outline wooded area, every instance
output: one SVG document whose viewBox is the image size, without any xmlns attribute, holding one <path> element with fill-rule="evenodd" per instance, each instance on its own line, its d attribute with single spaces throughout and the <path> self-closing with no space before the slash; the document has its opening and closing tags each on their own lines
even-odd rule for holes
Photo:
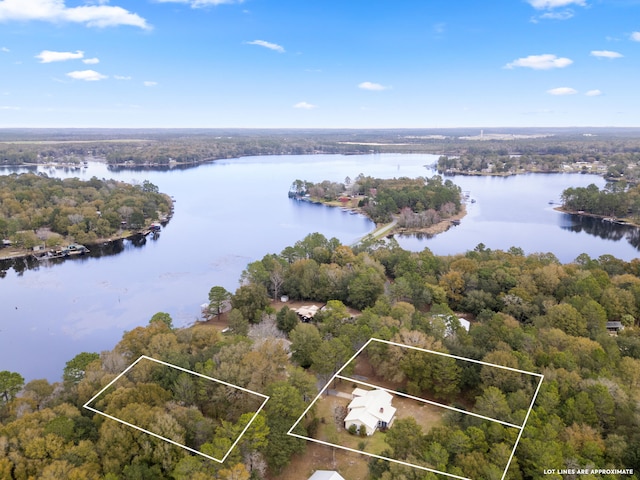
<svg viewBox="0 0 640 480">
<path fill-rule="evenodd" d="M 276 479 L 294 455 L 304 455 L 305 442 L 285 434 L 318 392 L 318 380 L 326 381 L 372 337 L 543 374 L 545 378 L 509 470 L 507 479 L 562 479 L 562 475 L 542 473 L 547 468 L 640 468 L 640 259 L 626 262 L 607 255 L 595 259 L 583 254 L 570 264 L 562 264 L 551 254 L 524 255 L 518 247 L 496 252 L 479 245 L 472 251 L 454 256 L 435 256 L 427 249 L 416 254 L 401 249 L 391 240 L 351 248 L 315 233 L 287 248 L 248 265 L 226 313 L 232 328 L 226 335 L 207 323 L 175 330 L 167 313 L 154 315 L 149 324 L 126 333 L 113 351 L 80 355 L 69 362 L 61 385 L 37 379 L 25 384 L 18 372 L 0 372 L 0 478 L 140 479 Z M 219 465 L 85 410 L 80 407 L 141 354 L 272 396 L 265 408 L 224 465 Z M 104 395 L 101 408 L 157 428 L 204 451 L 220 452 L 247 419 L 225 391 L 208 392 L 202 383 L 180 373 L 167 374 L 148 369 Z M 454 412 L 432 429 L 404 419 L 385 432 L 389 456 L 453 473 L 464 472 L 474 478 L 499 479 L 514 439 L 513 429 L 462 418 Z M 408 392 L 441 399 L 499 418 L 521 421 L 532 389 L 519 377 L 442 362 L 425 367 L 417 355 L 402 355 L 388 348 L 370 352 L 369 357 L 378 372 L 394 378 Z M 369 463 L 369 479 L 438 479 L 434 474 L 375 459 Z M 269 300 L 282 296 L 327 305 L 307 324 L 288 308 L 276 312 Z M 300 425 L 300 433 L 313 437 L 321 419 L 312 410 Z M 217 286 L 212 289 L 212 317 L 228 296 Z M 446 319 L 461 315 L 472 321 L 469 332 L 458 325 L 448 329 Z M 584 478 L 639 478 L 635 475 L 591 475 Z M 352 461 L 368 461 L 354 453 Z"/>
<path fill-rule="evenodd" d="M 8 130 L 0 133 L 0 165 L 45 164 L 78 165 L 85 160 L 104 161 L 111 165 L 165 168 L 176 165 L 195 165 L 207 161 L 245 156 L 268 155 L 399 153 L 423 153 L 441 155 L 437 167 L 440 173 L 495 174 L 523 173 L 528 171 L 545 172 L 582 171 L 635 181 L 640 174 L 635 166 L 640 159 L 640 136 L 637 129 L 611 128 L 573 129 L 563 128 L 530 129 L 485 129 L 482 136 L 477 129 L 389 129 L 363 130 L 299 129 L 295 130 L 273 129 L 268 130 L 252 129 L 130 129 Z"/>
<path fill-rule="evenodd" d="M 361 174 L 353 179 L 347 177 L 344 183 L 338 183 L 327 180 L 317 183 L 297 179 L 292 183 L 289 195 L 299 199 L 308 198 L 313 201 L 330 202 L 339 202 L 344 205 L 354 205 L 376 223 L 388 223 L 394 217 L 398 218 L 398 223 L 400 227 L 417 228 L 429 226 L 460 211 L 461 201 L 461 190 L 450 180 L 443 181 L 442 177 L 436 175 L 430 178 L 420 177 L 413 179 L 406 177 L 387 179 L 375 178 Z"/>
<path fill-rule="evenodd" d="M 95 177 L 85 182 L 76 178 L 62 179 L 50 178 L 43 174 L 0 175 L 0 239 L 8 239 L 18 248 L 28 249 L 43 244 L 48 247 L 58 246 L 64 243 L 76 242 L 89 244 L 117 236 L 124 231 L 139 230 L 153 221 L 170 214 L 173 201 L 166 195 L 158 192 L 158 187 L 147 181 L 139 185 L 132 185 L 112 180 L 101 180 Z"/>
</svg>

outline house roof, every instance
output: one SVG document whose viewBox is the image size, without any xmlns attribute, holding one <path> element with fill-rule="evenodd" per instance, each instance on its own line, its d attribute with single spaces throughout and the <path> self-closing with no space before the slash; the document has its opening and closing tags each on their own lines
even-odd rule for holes
<svg viewBox="0 0 640 480">
<path fill-rule="evenodd" d="M 381 421 L 389 423 L 397 411 L 391 404 L 393 396 L 384 390 L 376 389 L 377 390 L 366 391 L 365 395 L 355 397 L 348 406 L 349 412 L 344 421 L 349 421 L 358 420 L 362 423 L 373 428 L 376 426 L 378 421 Z M 359 394 L 363 389 L 357 389 Z"/>
<path fill-rule="evenodd" d="M 360 397 L 364 396 L 368 394 L 369 390 L 365 390 L 360 388 L 355 388 L 352 393 L 352 395 L 355 399 L 355 397 Z"/>
<path fill-rule="evenodd" d="M 318 470 L 307 480 L 345 480 L 337 471 Z"/>
<path fill-rule="evenodd" d="M 318 311 L 319 307 L 315 305 L 308 306 L 304 305 L 306 306 L 302 306 L 295 310 L 296 313 L 304 317 L 311 318 L 313 318 Z"/>
</svg>

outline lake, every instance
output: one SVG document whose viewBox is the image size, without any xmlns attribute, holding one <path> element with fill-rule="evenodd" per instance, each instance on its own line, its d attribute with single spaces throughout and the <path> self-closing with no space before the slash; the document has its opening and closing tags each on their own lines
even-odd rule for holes
<svg viewBox="0 0 640 480">
<path fill-rule="evenodd" d="M 112 169 L 93 161 L 85 170 L 39 169 L 49 175 L 108 178 L 131 182 L 150 181 L 176 199 L 174 216 L 155 241 L 150 238 L 136 244 L 130 241 L 100 249 L 94 247 L 90 256 L 68 260 L 37 263 L 23 260 L 5 265 L 0 284 L 0 370 L 18 371 L 28 380 L 39 378 L 59 381 L 65 363 L 81 351 L 111 350 L 125 331 L 145 324 L 156 311 L 170 312 L 176 327 L 188 326 L 199 318 L 201 304 L 207 301 L 209 288 L 218 284 L 233 292 L 246 265 L 268 253 L 275 253 L 316 231 L 349 245 L 374 228 L 368 219 L 338 209 L 291 200 L 286 195 L 294 179 L 342 181 L 363 174 L 382 178 L 428 176 L 435 174 L 429 167 L 438 159 L 435 155 L 374 154 L 357 156 L 325 155 L 253 157 L 217 161 L 192 168 L 161 171 Z M 570 186 L 605 185 L 601 177 L 577 174 L 537 175 L 506 177 L 449 177 L 477 202 L 468 204 L 468 214 L 459 226 L 433 238 L 398 237 L 402 247 L 417 251 L 427 247 L 437 254 L 453 254 L 472 249 L 481 242 L 493 250 L 519 246 L 527 252 L 553 252 L 562 262 L 568 262 L 584 251 L 593 257 L 609 253 L 626 260 L 637 257 L 637 230 L 588 219 L 580 219 L 554 211 L 550 200 L 558 201 L 562 190 Z M 0 175 L 28 169 L 4 168 Z"/>
</svg>

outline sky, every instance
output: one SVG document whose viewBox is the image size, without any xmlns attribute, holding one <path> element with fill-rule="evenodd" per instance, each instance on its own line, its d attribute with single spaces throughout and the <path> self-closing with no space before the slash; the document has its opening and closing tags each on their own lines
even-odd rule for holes
<svg viewBox="0 0 640 480">
<path fill-rule="evenodd" d="M 640 126 L 640 0 L 134 0 L 0 0 L 0 128 L 48 127 L 173 128 L 388 128 Z"/>
</svg>

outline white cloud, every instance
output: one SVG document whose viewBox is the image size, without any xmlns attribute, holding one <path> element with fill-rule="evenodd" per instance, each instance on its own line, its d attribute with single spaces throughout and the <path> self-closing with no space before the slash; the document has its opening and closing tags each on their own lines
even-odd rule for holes
<svg viewBox="0 0 640 480">
<path fill-rule="evenodd" d="M 130 80 L 133 78 L 129 76 L 114 75 L 114 78 L 117 80 Z"/>
<path fill-rule="evenodd" d="M 624 57 L 623 56 L 623 55 L 619 53 L 614 51 L 602 50 L 598 50 L 596 51 L 591 51 L 589 55 L 594 56 L 600 58 L 607 58 L 611 59 Z"/>
<path fill-rule="evenodd" d="M 193 8 L 200 8 L 208 6 L 214 6 L 226 4 L 230 5 L 235 4 L 240 4 L 244 2 L 244 0 L 155 0 L 159 3 L 180 3 L 189 4 Z"/>
<path fill-rule="evenodd" d="M 144 80 L 143 85 L 147 87 L 152 87 L 158 85 L 158 82 L 152 81 L 145 81 Z"/>
<path fill-rule="evenodd" d="M 602 92 L 598 89 L 593 89 L 595 90 L 590 90 L 585 93 L 586 96 L 592 97 L 597 96 L 601 96 L 602 94 Z"/>
<path fill-rule="evenodd" d="M 305 109 L 309 110 L 312 109 L 317 108 L 317 105 L 311 104 L 307 102 L 303 101 L 301 102 L 299 102 L 294 105 L 293 104 L 293 108 L 301 109 Z"/>
<path fill-rule="evenodd" d="M 566 10 L 559 12 L 547 12 L 539 16 L 538 18 L 548 20 L 546 19 L 553 20 L 567 20 L 573 18 L 574 14 L 572 10 Z"/>
<path fill-rule="evenodd" d="M 578 94 L 578 91 L 572 88 L 568 87 L 557 87 L 559 88 L 554 88 L 546 91 L 550 94 L 552 95 L 559 96 Z"/>
<path fill-rule="evenodd" d="M 537 9 L 551 9 L 555 8 L 564 7 L 571 5 L 586 6 L 586 0 L 528 0 L 528 3 L 533 7 Z"/>
<path fill-rule="evenodd" d="M 80 59 L 84 57 L 84 52 L 79 50 L 75 52 L 60 52 L 54 51 L 44 50 L 39 54 L 34 57 L 40 59 L 40 63 L 50 63 L 54 62 L 71 60 L 76 59 Z"/>
<path fill-rule="evenodd" d="M 12 106 L 0 106 L 0 110 L 11 110 L 15 111 L 20 110 L 20 107 Z"/>
<path fill-rule="evenodd" d="M 99 59 L 94 57 L 95 58 L 91 58 L 83 59 L 83 63 L 88 64 L 97 64 L 100 62 Z"/>
<path fill-rule="evenodd" d="M 633 32 L 630 37 L 631 39 L 631 40 L 640 42 L 640 31 L 635 31 L 637 32 Z"/>
<path fill-rule="evenodd" d="M 253 40 L 255 41 L 246 42 L 244 43 L 251 45 L 256 45 L 279 52 L 280 53 L 284 53 L 285 49 L 280 45 L 262 40 Z"/>
<path fill-rule="evenodd" d="M 84 70 L 82 71 L 73 71 L 66 74 L 68 76 L 72 78 L 77 80 L 92 81 L 97 81 L 102 80 L 108 78 L 107 76 L 99 73 L 93 70 Z"/>
<path fill-rule="evenodd" d="M 89 27 L 106 27 L 122 25 L 134 26 L 145 29 L 150 28 L 145 19 L 136 14 L 117 6 L 101 5 L 86 5 L 75 7 L 67 7 L 64 0 L 0 0 L 0 21 L 30 21 L 35 20 L 55 23 L 64 22 L 70 22 L 83 24 Z"/>
<path fill-rule="evenodd" d="M 2 47 L 1 46 L 0 51 L 8 53 L 9 52 L 11 52 L 9 51 L 11 50 L 6 47 Z"/>
<path fill-rule="evenodd" d="M 358 88 L 371 91 L 381 91 L 386 90 L 391 88 L 392 87 L 382 85 L 378 83 L 375 83 L 366 81 L 359 84 L 358 83 Z"/>
<path fill-rule="evenodd" d="M 531 68 L 537 70 L 546 70 L 554 68 L 563 68 L 573 63 L 571 59 L 563 57 L 558 57 L 552 54 L 543 54 L 541 55 L 532 55 L 514 60 L 514 61 L 507 64 L 504 68 L 511 69 L 517 67 L 522 67 Z"/>
</svg>

